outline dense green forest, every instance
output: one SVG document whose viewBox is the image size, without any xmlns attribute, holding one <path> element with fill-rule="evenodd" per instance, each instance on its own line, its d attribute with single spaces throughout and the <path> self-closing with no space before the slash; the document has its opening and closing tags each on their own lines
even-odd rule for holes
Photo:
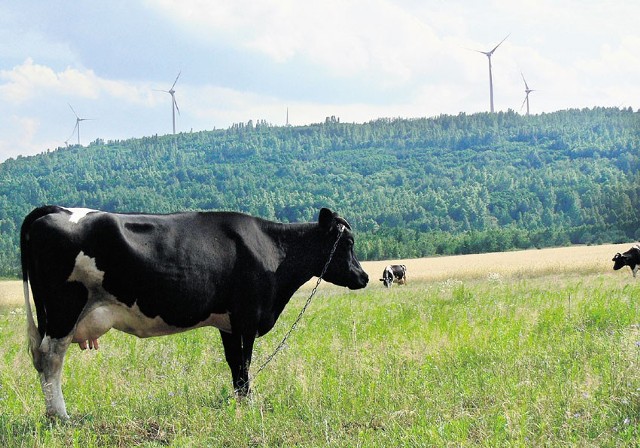
<svg viewBox="0 0 640 448">
<path fill-rule="evenodd" d="M 228 129 L 109 142 L 96 141 L 86 147 L 72 146 L 29 157 L 20 157 L 0 163 L 0 275 L 10 276 L 18 274 L 18 233 L 22 218 L 35 206 L 50 203 L 115 211 L 171 212 L 181 210 L 236 210 L 284 222 L 315 220 L 320 206 L 332 207 L 350 221 L 357 234 L 357 249 L 361 259 L 370 260 L 495 251 L 523 248 L 640 240 L 640 113 L 629 109 L 595 108 L 522 116 L 512 111 L 415 119 L 381 119 L 362 124 L 343 123 L 331 116 L 324 123 L 295 127 L 274 127 L 264 122 L 237 124 Z"/>
</svg>

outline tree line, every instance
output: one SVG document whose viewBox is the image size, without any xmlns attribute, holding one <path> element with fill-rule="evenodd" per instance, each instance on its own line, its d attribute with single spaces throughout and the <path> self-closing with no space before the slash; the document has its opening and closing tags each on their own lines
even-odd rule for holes
<svg viewBox="0 0 640 448">
<path fill-rule="evenodd" d="M 564 245 L 630 241 L 640 239 L 640 113 L 628 108 L 593 108 L 527 116 L 509 112 L 448 115 L 415 119 L 381 119 L 359 124 L 341 122 L 335 118 L 314 125 L 276 127 L 262 121 L 235 124 L 228 129 L 115 141 L 96 141 L 86 147 L 59 148 L 36 156 L 12 158 L 0 164 L 0 276 L 18 275 L 18 233 L 22 218 L 35 206 L 50 203 L 120 212 L 140 211 L 162 213 L 184 210 L 235 210 L 283 222 L 315 221 L 319 208 L 328 205 L 349 220 L 357 234 L 357 254 L 364 260 L 417 257 L 441 254 L 458 254 Z"/>
</svg>

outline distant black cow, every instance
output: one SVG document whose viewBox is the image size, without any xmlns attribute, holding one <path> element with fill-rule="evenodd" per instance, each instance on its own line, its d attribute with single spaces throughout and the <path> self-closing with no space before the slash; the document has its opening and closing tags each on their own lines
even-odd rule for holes
<svg viewBox="0 0 640 448">
<path fill-rule="evenodd" d="M 406 265 L 389 265 L 385 267 L 380 281 L 382 281 L 385 287 L 389 288 L 393 283 L 402 284 L 406 284 Z"/>
<path fill-rule="evenodd" d="M 631 269 L 634 277 L 636 277 L 636 274 L 640 266 L 640 244 L 636 245 L 627 251 L 623 253 L 617 253 L 613 258 L 614 264 L 613 269 L 618 270 L 625 266 L 629 266 Z"/>
<path fill-rule="evenodd" d="M 321 209 L 317 223 L 281 224 L 238 213 L 222 212 L 195 212 L 166 215 L 116 214 L 83 209 L 68 209 L 57 206 L 37 208 L 26 217 L 21 229 L 21 255 L 30 350 L 35 368 L 39 373 L 48 415 L 68 418 L 61 386 L 61 374 L 65 354 L 70 343 L 78 343 L 81 348 L 98 348 L 98 338 L 113 328 L 141 337 L 166 335 L 206 326 L 219 328 L 235 391 L 241 396 L 249 393 L 249 370 L 255 338 L 270 331 L 294 292 L 314 275 L 319 277 L 337 240 L 334 256 L 323 279 L 340 286 L 357 289 L 367 286 L 368 278 L 354 254 L 354 239 L 347 222 L 326 208 Z M 33 293 L 38 326 L 34 321 L 29 298 L 29 282 Z"/>
</svg>

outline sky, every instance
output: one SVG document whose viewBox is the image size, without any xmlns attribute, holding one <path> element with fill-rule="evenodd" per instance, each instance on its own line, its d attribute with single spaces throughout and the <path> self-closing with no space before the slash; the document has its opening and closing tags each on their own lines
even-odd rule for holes
<svg viewBox="0 0 640 448">
<path fill-rule="evenodd" d="M 172 133 L 172 101 L 168 91 L 180 73 L 175 86 L 177 133 L 227 128 L 234 123 L 263 120 L 278 126 L 289 124 L 300 125 L 323 122 L 330 115 L 344 122 L 362 123 L 381 118 L 413 118 L 489 111 L 489 59 L 479 51 L 489 51 L 507 37 L 491 56 L 495 110 L 526 113 L 524 77 L 530 89 L 530 110 L 533 115 L 571 108 L 616 107 L 640 109 L 640 2 L 636 0 L 493 0 L 250 0 L 111 0 L 103 3 L 74 0 L 0 0 L 0 160 L 39 153 L 78 143 L 76 117 L 89 119 L 80 123 L 80 143 L 85 146 L 97 139 L 109 141 Z"/>
</svg>

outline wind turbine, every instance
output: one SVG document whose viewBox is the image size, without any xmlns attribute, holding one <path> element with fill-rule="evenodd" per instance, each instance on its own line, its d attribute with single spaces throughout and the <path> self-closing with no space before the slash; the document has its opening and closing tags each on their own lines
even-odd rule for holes
<svg viewBox="0 0 640 448">
<path fill-rule="evenodd" d="M 529 88 L 522 72 L 521 71 L 521 75 L 524 82 L 525 88 L 525 93 L 526 95 L 524 100 L 521 106 L 521 111 L 526 101 L 527 111 L 527 117 L 529 114 L 529 94 L 535 90 Z"/>
<path fill-rule="evenodd" d="M 491 57 L 498 47 L 508 38 L 510 34 L 508 34 L 502 41 L 489 51 L 484 52 L 486 51 L 474 50 L 478 52 L 486 55 L 488 59 L 489 71 L 490 96 L 490 112 L 493 113 L 494 111 L 493 89 L 492 70 Z"/>
<path fill-rule="evenodd" d="M 174 136 L 176 132 L 175 121 L 175 113 L 177 109 L 179 115 L 180 113 L 177 103 L 175 99 L 175 92 L 174 88 L 181 73 L 181 71 L 180 71 L 177 76 L 174 82 L 169 90 L 162 90 L 154 89 L 154 90 L 167 93 L 171 95 L 172 99 L 172 114 L 173 132 Z"/>
<path fill-rule="evenodd" d="M 65 141 L 66 144 L 76 131 L 77 129 L 77 137 L 78 145 L 80 145 L 80 121 L 93 120 L 89 118 L 80 118 L 73 108 L 70 104 L 68 104 L 70 108 L 76 117 L 76 123 L 70 137 Z"/>
</svg>

